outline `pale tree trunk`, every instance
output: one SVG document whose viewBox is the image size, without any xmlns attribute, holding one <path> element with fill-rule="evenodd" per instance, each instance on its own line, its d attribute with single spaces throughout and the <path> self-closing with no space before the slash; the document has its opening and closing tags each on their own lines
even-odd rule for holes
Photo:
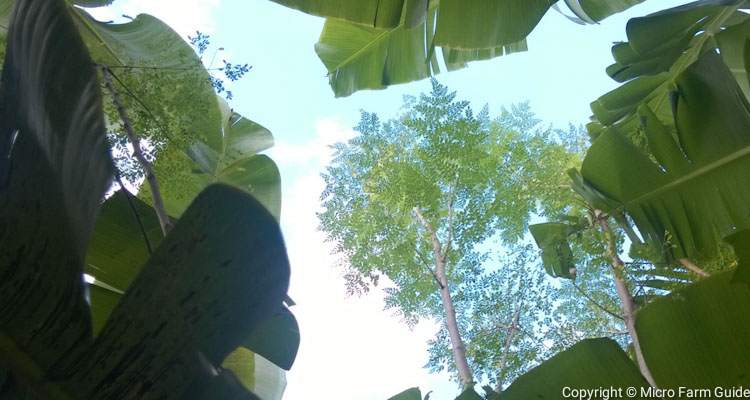
<svg viewBox="0 0 750 400">
<path fill-rule="evenodd" d="M 635 314 L 636 306 L 632 296 L 627 287 L 624 276 L 625 268 L 624 262 L 619 257 L 613 232 L 607 221 L 606 216 L 601 215 L 601 212 L 597 210 L 597 217 L 600 226 L 605 237 L 607 251 L 612 266 L 616 289 L 621 305 L 625 325 L 632 341 L 637 362 L 640 372 L 652 387 L 656 387 L 656 384 L 644 358 L 635 326 Z"/>
<path fill-rule="evenodd" d="M 435 261 L 435 272 L 439 285 L 439 290 L 445 318 L 445 325 L 449 334 L 454 362 L 462 387 L 468 388 L 474 384 L 473 375 L 466 356 L 466 349 L 460 333 L 455 310 L 450 292 L 450 287 L 447 276 L 446 269 L 446 256 L 440 242 L 437 237 L 437 233 L 430 223 L 426 220 L 417 207 L 414 207 L 414 213 L 420 223 L 425 229 L 430 237 L 433 247 L 433 253 Z"/>
</svg>

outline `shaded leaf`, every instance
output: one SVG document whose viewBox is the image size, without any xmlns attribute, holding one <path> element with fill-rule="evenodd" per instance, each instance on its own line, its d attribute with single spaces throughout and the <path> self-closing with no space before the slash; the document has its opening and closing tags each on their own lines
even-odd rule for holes
<svg viewBox="0 0 750 400">
<path fill-rule="evenodd" d="M 118 305 L 92 347 L 78 366 L 72 379 L 75 392 L 84 397 L 129 393 L 137 393 L 137 398 L 181 398 L 191 383 L 210 381 L 213 375 L 205 365 L 220 365 L 226 356 L 240 345 L 247 335 L 272 315 L 281 305 L 288 287 L 289 267 L 278 224 L 262 205 L 243 192 L 221 185 L 213 185 L 204 191 L 185 213 L 151 257 Z M 133 382 L 158 382 L 158 384 L 133 386 Z M 206 362 L 196 363 L 196 359 L 205 358 Z"/>
<path fill-rule="evenodd" d="M 580 389 L 594 389 L 608 387 L 614 387 L 625 388 L 629 387 L 642 388 L 648 387 L 648 384 L 640 374 L 637 368 L 616 342 L 610 339 L 601 338 L 584 340 L 563 351 L 517 379 L 501 394 L 501 398 L 508 400 L 549 399 L 560 399 L 564 387 Z"/>
<path fill-rule="evenodd" d="M 732 283 L 733 270 L 713 276 L 652 302 L 636 314 L 636 327 L 645 359 L 659 388 L 677 388 L 681 386 L 695 388 L 729 388 L 750 383 L 750 360 L 745 356 L 750 350 L 750 320 L 746 311 L 750 301 L 750 290 L 746 284 Z"/>
<path fill-rule="evenodd" d="M 132 21 L 121 24 L 113 24 L 97 21 L 84 10 L 76 7 L 71 9 L 95 62 L 109 66 L 115 75 L 122 77 L 122 81 L 133 86 L 119 89 L 124 92 L 132 92 L 141 102 L 132 102 L 132 108 L 150 112 L 161 130 L 168 128 L 171 139 L 177 140 L 189 134 L 202 140 L 212 146 L 221 146 L 220 138 L 215 134 L 222 126 L 221 114 L 208 73 L 199 58 L 192 49 L 180 36 L 161 20 L 146 14 L 140 14 Z M 149 110 L 143 110 L 144 104 Z"/>
<path fill-rule="evenodd" d="M 483 400 L 483 399 L 473 388 L 469 388 L 462 392 L 455 400 Z"/>
<path fill-rule="evenodd" d="M 292 367 L 298 351 L 300 340 L 300 336 L 299 327 L 293 314 L 285 307 L 281 311 L 255 329 L 243 343 L 243 346 L 268 360 L 283 369 L 288 370 Z"/>
<path fill-rule="evenodd" d="M 569 279 L 575 279 L 575 265 L 573 255 L 568 241 L 568 237 L 576 232 L 575 227 L 562 223 L 541 223 L 528 226 L 529 230 L 535 241 L 542 252 L 542 262 L 548 274 L 553 277 L 561 277 Z"/>
<path fill-rule="evenodd" d="M 82 278 L 85 249 L 92 230 L 97 209 L 111 178 L 112 166 L 105 137 L 105 128 L 96 74 L 89 56 L 67 11 L 65 3 L 58 0 L 27 0 L 17 2 L 9 29 L 2 81 L 0 132 L 0 213 L 0 337 L 13 343 L 44 370 L 91 341 L 91 326 Z"/>
</svg>

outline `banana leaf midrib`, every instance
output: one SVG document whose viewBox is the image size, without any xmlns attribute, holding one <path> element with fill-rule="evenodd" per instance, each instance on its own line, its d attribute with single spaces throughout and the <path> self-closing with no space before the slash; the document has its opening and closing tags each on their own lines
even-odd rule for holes
<svg viewBox="0 0 750 400">
<path fill-rule="evenodd" d="M 750 156 L 750 144 L 742 149 L 728 155 L 710 163 L 674 180 L 665 185 L 661 186 L 655 190 L 648 192 L 628 201 L 625 201 L 625 205 L 633 205 L 645 202 L 666 192 L 668 192 L 688 182 L 710 173 L 721 168 L 730 163 L 740 160 L 744 157 Z"/>
<path fill-rule="evenodd" d="M 386 30 L 380 34 L 366 45 L 348 57 L 342 62 L 336 65 L 334 69 L 329 69 L 329 74 L 333 73 L 355 61 L 360 56 L 365 53 L 372 47 L 391 36 L 393 32 L 397 29 L 402 28 L 399 25 L 398 27 Z"/>
<path fill-rule="evenodd" d="M 113 48 L 105 41 L 99 33 L 92 25 L 88 18 L 81 14 L 80 10 L 73 6 L 69 6 L 73 9 L 71 13 L 77 20 L 81 22 L 84 27 L 97 39 L 99 45 L 106 49 L 109 54 L 118 62 L 119 66 L 124 66 L 125 64 L 117 55 Z"/>
</svg>

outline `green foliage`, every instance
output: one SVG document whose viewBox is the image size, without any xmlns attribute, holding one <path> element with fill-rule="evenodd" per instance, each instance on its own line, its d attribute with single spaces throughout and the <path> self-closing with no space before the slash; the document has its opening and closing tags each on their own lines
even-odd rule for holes
<svg viewBox="0 0 750 400">
<path fill-rule="evenodd" d="M 501 380 L 506 382 L 537 363 L 548 353 L 542 343 L 552 332 L 535 329 L 554 308 L 555 295 L 540 270 L 533 270 L 533 253 L 529 247 L 520 247 L 514 259 L 503 262 L 495 271 L 492 246 L 498 242 L 511 245 L 522 239 L 531 218 L 536 215 L 558 216 L 567 213 L 573 195 L 568 186 L 565 171 L 579 163 L 577 129 L 566 132 L 542 129 L 527 105 L 515 106 L 492 122 L 486 109 L 475 117 L 467 102 L 459 101 L 444 87 L 433 81 L 433 91 L 416 99 L 406 99 L 404 113 L 397 119 L 383 123 L 373 114 L 364 113 L 357 129 L 361 134 L 346 144 L 337 144 L 335 158 L 325 174 L 326 188 L 322 196 L 325 211 L 320 214 L 321 226 L 345 260 L 349 292 L 361 292 L 378 283 L 380 276 L 385 274 L 394 285 L 386 288 L 386 306 L 398 310 L 409 324 L 423 317 L 443 319 L 442 303 L 432 271 L 436 261 L 430 236 L 413 215 L 416 206 L 434 228 L 439 244 L 451 247 L 447 252 L 447 273 L 460 330 L 465 339 L 469 363 L 479 379 L 496 380 L 500 363 L 508 368 Z M 431 345 L 429 367 L 436 371 L 446 368 L 455 373 L 448 331 L 444 326 Z M 516 332 L 508 334 L 517 310 L 519 314 Z"/>
<path fill-rule="evenodd" d="M 576 228 L 564 223 L 542 223 L 529 226 L 529 231 L 534 238 L 538 247 L 541 248 L 543 264 L 546 269 L 548 274 L 554 277 L 564 277 L 570 279 L 575 279 L 575 265 L 573 262 L 573 255 L 568 242 L 568 236 L 576 232 Z"/>
<path fill-rule="evenodd" d="M 644 152 L 613 130 L 604 131 L 593 143 L 582 168 L 582 175 L 603 193 L 619 202 L 633 219 L 646 240 L 676 258 L 715 255 L 719 241 L 737 226 L 745 226 L 750 222 L 743 189 L 747 185 L 743 172 L 746 165 L 747 130 L 750 126 L 747 101 L 719 56 L 712 52 L 708 52 L 676 79 L 678 90 L 673 98 L 675 121 L 669 125 L 664 125 L 647 105 L 641 106 L 638 112 L 642 131 L 647 140 L 649 152 Z M 699 225 L 690 223 L 690 218 L 706 221 Z M 624 174 L 620 173 L 626 166 L 632 173 Z"/>
<path fill-rule="evenodd" d="M 353 3 L 347 0 L 271 0 L 313 15 L 328 17 L 315 50 L 328 71 L 330 84 L 336 96 L 347 96 L 361 89 L 382 89 L 390 85 L 422 79 L 439 73 L 436 47 L 441 48 L 448 71 L 463 68 L 470 61 L 482 60 L 526 50 L 526 38 L 549 9 L 555 4 L 557 0 L 476 0 L 469 3 L 459 0 L 397 0 L 381 1 L 369 0 Z M 583 22 L 594 23 L 643 1 L 639 0 L 586 0 L 564 2 Z"/>
<path fill-rule="evenodd" d="M 579 389 L 616 388 L 635 388 L 648 387 L 648 383 L 641 377 L 637 368 L 631 361 L 616 342 L 608 339 L 587 339 L 558 354 L 518 379 L 500 395 L 502 399 L 554 399 L 562 397 L 564 387 Z"/>
<path fill-rule="evenodd" d="M 745 356 L 750 349 L 750 319 L 747 314 L 747 308 L 750 303 L 750 291 L 745 283 L 731 283 L 735 271 L 729 271 L 716 275 L 655 301 L 638 313 L 637 327 L 647 363 L 661 388 L 677 388 L 681 386 L 701 388 L 729 387 L 745 385 L 749 382 L 750 364 Z"/>
<path fill-rule="evenodd" d="M 454 301 L 470 365 L 478 382 L 486 382 L 498 387 L 500 383 L 506 384 L 541 361 L 552 355 L 561 339 L 548 329 L 540 329 L 550 315 L 556 312 L 556 304 L 559 300 L 558 291 L 549 283 L 537 262 L 535 253 L 530 246 L 520 246 L 512 250 L 510 255 L 494 262 L 500 265 L 497 269 L 468 276 L 455 288 Z M 442 326 L 435 339 L 430 340 L 428 367 L 432 373 L 446 370 L 455 373 L 451 363 L 451 346 L 446 329 Z"/>
<path fill-rule="evenodd" d="M 335 145 L 336 156 L 324 175 L 326 188 L 322 196 L 325 210 L 320 216 L 322 228 L 345 256 L 350 267 L 350 282 L 352 290 L 368 286 L 366 280 L 385 273 L 397 286 L 389 295 L 389 304 L 399 307 L 408 319 L 429 315 L 428 309 L 435 309 L 434 282 L 425 265 L 433 265 L 431 246 L 424 233 L 411 215 L 413 207 L 418 207 L 437 230 L 442 243 L 451 237 L 451 251 L 449 255 L 449 277 L 460 281 L 465 274 L 474 274 L 484 255 L 473 247 L 499 233 L 511 243 L 521 237 L 540 196 L 551 214 L 558 203 L 555 190 L 535 190 L 553 180 L 541 174 L 557 175 L 560 182 L 565 176 L 553 165 L 543 170 L 535 161 L 541 159 L 564 166 L 574 162 L 564 148 L 549 143 L 548 131 L 533 131 L 521 132 L 509 115 L 505 117 L 507 124 L 490 122 L 486 111 L 474 116 L 467 102 L 460 102 L 444 87 L 434 83 L 432 93 L 407 106 L 405 113 L 399 119 L 383 123 L 373 114 L 364 113 L 358 128 L 360 135 L 348 143 Z M 514 115 L 527 123 L 528 116 L 519 111 Z"/>
<path fill-rule="evenodd" d="M 139 213 L 149 207 L 136 199 L 116 193 L 105 207 L 104 220 L 94 229 L 95 214 L 110 182 L 113 168 L 105 137 L 106 128 L 95 68 L 75 24 L 83 14 L 69 13 L 69 6 L 61 0 L 20 0 L 16 4 L 6 38 L 8 45 L 2 75 L 2 107 L 0 145 L 7 156 L 0 160 L 0 272 L 4 277 L 0 296 L 3 311 L 0 319 L 0 358 L 14 372 L 12 378 L 2 370 L 0 396 L 66 399 L 110 396 L 143 398 L 257 398 L 247 388 L 272 399 L 280 396 L 274 379 L 264 379 L 262 374 L 274 374 L 283 382 L 283 372 L 256 355 L 252 387 L 244 387 L 229 370 L 216 370 L 226 357 L 240 346 L 248 346 L 289 368 L 299 343 L 298 330 L 294 318 L 281 306 L 288 286 L 289 268 L 276 217 L 271 216 L 263 205 L 245 193 L 223 185 L 213 185 L 202 191 L 162 243 L 153 235 L 153 214 L 137 223 L 127 211 Z M 242 132 L 230 136 L 225 158 L 247 156 L 247 148 L 257 146 L 257 134 L 251 138 L 243 133 L 247 124 L 239 125 L 236 117 L 227 130 L 242 126 Z M 123 290 L 96 279 L 91 289 L 91 315 L 82 276 L 85 257 L 89 270 L 109 279 Z M 155 250 L 150 256 L 151 246 L 135 247 L 143 231 Z M 88 255 L 85 253 L 93 230 L 95 241 Z M 92 313 L 97 336 L 92 335 Z"/>
<path fill-rule="evenodd" d="M 591 104 L 595 120 L 590 126 L 593 143 L 582 170 L 583 178 L 596 190 L 630 215 L 657 259 L 669 261 L 685 257 L 708 260 L 722 254 L 720 244 L 724 236 L 747 224 L 742 181 L 744 174 L 737 171 L 743 166 L 747 101 L 741 88 L 747 88 L 747 79 L 743 61 L 747 14 L 737 11 L 741 2 L 697 2 L 630 21 L 627 28 L 629 42 L 614 45 L 613 50 L 616 61 L 633 72 L 626 79 L 635 78 Z M 691 222 L 700 219 L 706 223 Z"/>
<path fill-rule="evenodd" d="M 251 194 L 265 205 L 276 218 L 280 218 L 281 200 L 281 184 L 278 168 L 270 158 L 258 153 L 273 146 L 273 136 L 266 128 L 237 114 L 223 99 L 218 98 L 222 113 L 222 128 L 215 130 L 203 140 L 195 140 L 186 144 L 180 142 L 169 143 L 154 164 L 155 174 L 166 179 L 161 180 L 165 206 L 171 215 L 179 216 L 198 193 L 211 183 L 224 183 L 245 191 Z M 143 185 L 139 193 L 140 197 L 150 200 L 151 194 L 148 185 Z"/>
</svg>

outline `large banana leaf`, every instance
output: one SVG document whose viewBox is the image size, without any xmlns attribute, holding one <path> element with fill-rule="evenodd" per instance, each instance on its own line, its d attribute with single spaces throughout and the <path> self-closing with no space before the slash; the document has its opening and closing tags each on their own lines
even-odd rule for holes
<svg viewBox="0 0 750 400">
<path fill-rule="evenodd" d="M 355 2 L 349 1 L 309 0 L 272 0 L 278 3 L 313 15 L 336 18 L 360 24 L 378 28 L 393 28 L 399 25 L 403 19 L 418 21 L 424 18 L 424 13 L 427 9 L 428 0 L 420 0 L 416 1 L 410 0 L 363 0 Z"/>
<path fill-rule="evenodd" d="M 94 280 L 90 288 L 90 301 L 94 333 L 98 334 L 122 296 L 142 269 L 149 256 L 149 247 L 154 248 L 160 244 L 162 237 L 160 226 L 153 210 L 149 205 L 137 198 L 128 199 L 123 191 L 118 191 L 103 203 L 86 256 L 86 271 Z M 280 367 L 289 371 L 294 361 L 300 343 L 299 328 L 294 317 L 288 309 L 280 308 L 273 317 L 261 325 L 244 339 L 242 346 L 264 357 Z"/>
<path fill-rule="evenodd" d="M 400 0 L 351 2 L 347 0 L 271 0 L 314 15 L 329 17 L 315 49 L 328 70 L 330 83 L 336 96 L 347 96 L 360 89 L 381 89 L 390 85 L 423 79 L 438 72 L 434 56 L 436 47 L 441 47 L 449 70 L 461 69 L 470 61 L 482 60 L 526 50 L 526 38 L 557 0 L 471 0 Z M 569 0 L 565 2 L 578 15 L 592 23 L 639 3 L 644 0 Z"/>
<path fill-rule="evenodd" d="M 162 180 L 162 194 L 167 210 L 171 215 L 179 216 L 196 195 L 210 184 L 221 182 L 245 191 L 251 194 L 264 205 L 278 219 L 280 218 L 281 202 L 281 188 L 280 175 L 276 165 L 268 156 L 256 154 L 273 146 L 273 137 L 266 128 L 234 112 L 224 100 L 219 98 L 222 114 L 222 128 L 214 131 L 205 141 L 197 140 L 186 145 L 179 142 L 171 144 L 161 154 L 155 165 L 155 175 L 168 178 Z M 148 185 L 142 185 L 138 195 L 146 199 L 150 199 L 150 190 Z"/>
<path fill-rule="evenodd" d="M 750 222 L 750 178 L 747 174 L 750 163 L 750 106 L 720 56 L 714 52 L 706 52 L 682 74 L 678 77 L 673 98 L 674 117 L 674 129 L 663 123 L 647 105 L 639 107 L 638 114 L 647 143 L 648 153 L 630 142 L 627 138 L 613 130 L 604 131 L 593 143 L 583 163 L 582 176 L 597 190 L 620 204 L 633 219 L 644 238 L 675 258 L 703 256 L 714 254 L 720 241 L 736 229 L 747 227 Z"/>
<path fill-rule="evenodd" d="M 750 384 L 750 360 L 745 356 L 750 350 L 750 318 L 747 311 L 750 306 L 750 290 L 745 283 L 731 283 L 734 271 L 728 271 L 711 277 L 665 297 L 655 300 L 637 314 L 636 326 L 646 362 L 660 388 L 672 388 L 687 387 L 712 389 L 716 387 L 728 388 Z"/>
<path fill-rule="evenodd" d="M 413 387 L 415 388 L 410 388 L 404 391 L 389 398 L 388 400 L 422 400 L 421 392 L 418 387 Z"/>
<path fill-rule="evenodd" d="M 84 40 L 88 46 L 96 63 L 107 65 L 126 87 L 120 87 L 121 92 L 137 97 L 138 101 L 125 97 L 132 109 L 149 115 L 154 121 L 153 129 L 158 131 L 175 142 L 184 137 L 194 137 L 214 145 L 219 145 L 215 132 L 221 129 L 221 114 L 209 76 L 201 61 L 189 45 L 167 25 L 157 18 L 144 14 L 139 15 L 132 21 L 122 24 L 105 23 L 97 21 L 84 10 L 73 7 L 71 11 L 75 17 Z"/>
<path fill-rule="evenodd" d="M 509 400 L 546 399 L 555 399 L 574 396 L 570 393 L 564 393 L 563 388 L 569 388 L 593 390 L 599 388 L 645 388 L 649 385 L 640 374 L 638 369 L 616 342 L 610 339 L 588 339 L 580 342 L 563 352 L 558 354 L 515 380 L 506 390 L 502 392 L 500 398 Z"/>
<path fill-rule="evenodd" d="M 497 47 L 484 49 L 457 49 L 446 47 L 442 48 L 443 57 L 448 71 L 453 71 L 459 69 L 465 68 L 469 62 L 475 61 L 486 60 L 497 57 L 511 54 L 519 52 L 523 52 L 528 50 L 526 42 L 527 41 L 523 40 L 519 42 Z"/>
<path fill-rule="evenodd" d="M 95 63 L 109 67 L 117 78 L 116 85 L 132 114 L 144 115 L 136 129 L 159 142 L 198 139 L 203 141 L 216 140 L 214 133 L 221 128 L 221 113 L 209 76 L 202 62 L 189 45 L 165 23 L 153 16 L 141 14 L 128 23 L 116 24 L 97 21 L 82 8 L 71 5 L 68 10 L 73 17 Z M 0 22 L 4 11 L 10 10 L 15 0 L 0 0 Z M 105 6 L 112 1 L 91 0 L 75 3 L 86 6 Z"/>
<path fill-rule="evenodd" d="M 429 43 L 427 25 L 425 21 L 411 28 L 403 24 L 390 28 L 376 28 L 336 19 L 328 19 L 325 24 L 319 42 L 315 45 L 315 50 L 328 71 L 330 82 L 336 96 L 347 96 L 358 90 L 365 89 L 382 89 L 392 84 L 403 83 L 425 78 L 432 75 L 431 59 L 436 56 L 424 43 Z"/>
<path fill-rule="evenodd" d="M 99 202 L 110 182 L 112 165 L 105 139 L 105 128 L 95 69 L 62 1 L 20 1 L 14 9 L 7 39 L 7 49 L 2 78 L 0 127 L 0 214 L 0 356 L 6 365 L 22 368 L 39 368 L 46 371 L 75 348 L 91 341 L 91 329 L 82 284 L 83 258 Z M 16 352 L 24 356 L 13 357 Z"/>
<path fill-rule="evenodd" d="M 287 290 L 289 269 L 278 225 L 262 205 L 243 192 L 221 185 L 213 185 L 199 196 L 156 250 L 116 307 L 84 360 L 79 363 L 71 380 L 83 398 L 90 398 L 94 393 L 105 398 L 110 393 L 127 393 L 135 389 L 132 382 L 157 382 L 138 398 L 180 398 L 191 382 L 207 379 L 210 373 L 201 370 L 200 365 L 187 364 L 191 359 L 204 357 L 210 365 L 220 365 L 227 355 L 243 343 L 247 335 L 273 315 L 280 306 Z M 112 377 L 111 368 L 117 368 L 117 374 Z"/>
<path fill-rule="evenodd" d="M 644 1 L 645 0 L 565 0 L 566 6 L 572 11 L 582 20 L 590 23 L 594 23 L 603 20 L 609 16 L 625 10 Z"/>
<path fill-rule="evenodd" d="M 534 28 L 556 0 L 507 0 L 503 1 L 487 0 L 473 0 L 469 2 L 462 0 L 441 0 L 439 5 L 435 39 L 437 45 L 451 48 L 468 49 L 482 49 L 508 45 L 524 40 Z"/>
<path fill-rule="evenodd" d="M 724 31 L 747 20 L 747 14 L 737 11 L 743 2 L 739 0 L 702 0 L 628 21 L 627 30 L 628 42 L 615 44 L 611 50 L 616 62 L 606 70 L 616 80 L 628 83 L 596 100 L 591 106 L 596 122 L 590 131 L 599 131 L 601 126 L 615 129 L 626 135 L 635 136 L 633 140 L 638 144 L 638 118 L 635 112 L 641 104 L 646 103 L 663 123 L 672 125 L 671 99 L 676 79 L 705 52 L 714 50 L 717 38 L 722 42 L 736 42 L 739 35 Z M 723 46 L 721 54 L 724 59 L 736 64 L 736 50 L 744 47 L 743 41 L 739 45 Z"/>
</svg>

